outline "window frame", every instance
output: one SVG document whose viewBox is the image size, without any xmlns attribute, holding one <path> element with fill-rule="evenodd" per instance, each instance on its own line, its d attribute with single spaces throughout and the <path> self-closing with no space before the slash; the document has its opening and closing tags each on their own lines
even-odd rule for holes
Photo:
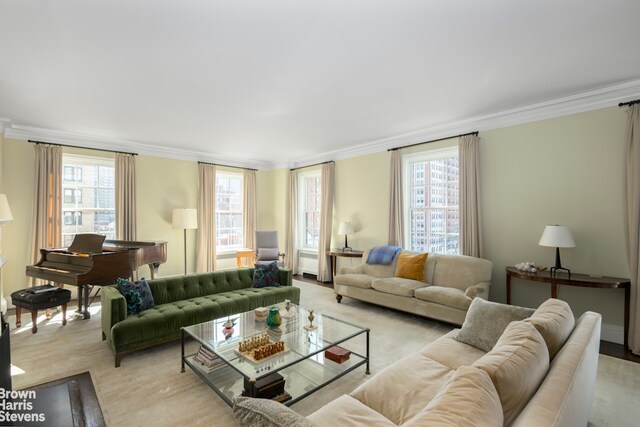
<svg viewBox="0 0 640 427">
<path fill-rule="evenodd" d="M 116 198 L 115 177 L 115 159 L 110 157 L 89 156 L 71 153 L 63 153 L 63 174 L 68 171 L 72 171 L 73 179 L 63 179 L 63 201 L 61 211 L 63 219 L 62 224 L 61 237 L 63 244 L 68 236 L 75 236 L 76 234 L 90 232 L 106 235 L 108 239 L 115 239 L 116 235 L 115 202 Z M 83 166 L 90 167 L 96 167 L 98 171 L 103 168 L 113 169 L 113 186 L 105 186 L 104 181 L 98 172 L 94 184 L 89 185 L 83 181 Z M 104 214 L 113 215 L 113 230 L 102 230 L 95 228 L 96 223 L 93 218 L 98 214 Z M 83 207 L 84 189 L 90 189 L 89 195 L 93 194 L 97 207 Z M 109 200 L 110 207 L 99 206 L 105 190 L 112 190 L 114 200 Z M 84 214 L 93 216 L 90 222 L 85 222 L 82 218 Z M 92 226 L 93 230 L 78 230 L 82 226 Z M 70 212 L 73 216 L 72 224 L 67 221 Z M 70 196 L 71 202 L 65 200 L 65 191 Z M 73 226 L 74 233 L 65 229 Z"/>
<path fill-rule="evenodd" d="M 215 182 L 216 190 L 216 199 L 214 202 L 214 214 L 216 219 L 215 224 L 214 236 L 216 243 L 216 251 L 217 255 L 235 253 L 237 249 L 244 248 L 244 217 L 245 213 L 244 198 L 244 175 L 243 173 L 220 170 L 221 171 L 216 171 L 216 184 Z M 219 224 L 220 222 L 218 217 L 220 213 L 218 210 L 218 181 L 220 177 L 230 179 L 238 179 L 240 182 L 240 204 L 241 208 L 240 212 L 242 225 L 241 228 L 241 243 L 236 245 L 226 245 L 220 246 L 217 244 L 219 232 Z M 222 213 L 233 213 L 233 211 L 225 211 Z"/>
<path fill-rule="evenodd" d="M 444 192 L 441 206 L 426 206 L 427 199 L 429 195 L 427 191 L 423 191 L 422 197 L 425 204 L 424 208 L 416 208 L 412 207 L 412 197 L 415 190 L 416 190 L 412 175 L 414 164 L 446 159 L 454 156 L 458 157 L 458 166 L 459 164 L 459 154 L 458 145 L 403 155 L 402 159 L 403 173 L 403 203 L 404 235 L 405 247 L 410 250 L 415 250 L 412 244 L 411 236 L 412 236 L 411 224 L 412 213 L 417 210 L 425 212 L 425 217 L 436 214 L 441 210 L 443 212 L 442 219 L 444 226 L 445 245 L 444 251 L 439 253 L 460 255 L 460 212 L 459 208 L 460 198 L 460 175 L 458 169 L 458 201 L 457 205 L 449 205 L 446 188 L 449 181 L 442 173 Z M 447 212 L 454 210 L 458 212 L 458 217 L 457 232 L 448 232 L 447 227 Z M 447 249 L 447 236 L 457 235 L 458 239 L 458 252 L 449 252 Z M 425 252 L 431 252 L 429 240 L 432 233 L 428 233 L 425 218 L 424 236 Z M 422 171 L 422 179 L 426 185 L 427 177 L 426 171 Z"/>
<path fill-rule="evenodd" d="M 297 231 L 297 237 L 298 249 L 304 252 L 318 253 L 319 249 L 319 233 L 318 236 L 318 246 L 307 245 L 305 240 L 306 229 L 305 225 L 306 201 L 306 188 L 305 181 L 312 178 L 318 180 L 317 192 L 318 196 L 318 208 L 316 211 L 320 217 L 322 210 L 322 199 L 321 176 L 321 170 L 319 169 L 298 173 L 298 182 Z"/>
</svg>

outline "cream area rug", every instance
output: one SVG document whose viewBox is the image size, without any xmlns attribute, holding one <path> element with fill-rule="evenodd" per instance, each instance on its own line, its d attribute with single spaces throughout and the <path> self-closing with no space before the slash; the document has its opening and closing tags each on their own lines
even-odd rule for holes
<svg viewBox="0 0 640 427">
<path fill-rule="evenodd" d="M 28 387 L 90 370 L 106 424 L 110 426 L 173 426 L 177 425 L 236 426 L 230 407 L 188 368 L 185 373 L 180 373 L 180 345 L 178 341 L 140 351 L 125 357 L 120 368 L 114 368 L 113 354 L 108 344 L 101 340 L 100 308 L 99 303 L 91 307 L 92 318 L 88 320 L 70 319 L 66 326 L 61 326 L 61 314 L 57 313 L 48 321 L 44 315 L 38 316 L 38 334 L 31 334 L 30 316 L 24 314 L 22 327 L 15 330 L 15 316 L 10 316 L 14 389 Z M 301 304 L 322 313 L 371 329 L 370 344 L 372 375 L 397 360 L 416 351 L 451 330 L 453 326 L 424 318 L 345 298 L 341 304 L 337 303 L 332 289 L 294 280 L 294 285 L 301 288 Z M 633 426 L 640 417 L 640 408 L 636 403 L 640 398 L 640 365 L 600 355 L 600 369 L 590 424 L 594 426 Z M 369 378 L 361 367 L 292 406 L 299 413 L 307 415 L 340 395 L 350 392 Z M 195 350 L 198 346 L 192 342 L 190 350 Z M 356 346 L 365 344 L 356 342 Z"/>
</svg>

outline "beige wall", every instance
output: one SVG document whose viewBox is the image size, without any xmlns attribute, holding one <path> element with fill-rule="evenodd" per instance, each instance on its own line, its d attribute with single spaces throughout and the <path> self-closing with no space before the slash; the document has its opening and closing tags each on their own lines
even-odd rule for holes
<svg viewBox="0 0 640 427">
<path fill-rule="evenodd" d="M 137 156 L 137 168 L 138 240 L 163 240 L 168 242 L 168 259 L 160 268 L 160 276 L 182 274 L 184 270 L 183 241 L 183 231 L 171 227 L 171 216 L 173 208 L 197 207 L 197 162 L 185 161 L 146 156 Z M 4 254 L 10 259 L 3 270 L 5 296 L 16 290 L 29 285 L 25 273 L 25 266 L 31 263 L 30 248 L 34 167 L 34 157 L 32 145 L 26 141 L 6 139 L 4 143 L 2 171 L 4 186 L 15 220 L 3 228 Z M 188 268 L 191 272 L 195 270 L 195 230 L 187 230 L 187 250 Z M 65 152 L 94 156 L 113 157 L 113 154 L 99 151 L 64 148 Z M 148 267 L 144 266 L 139 271 L 140 276 L 150 277 Z"/>
<path fill-rule="evenodd" d="M 481 132 L 481 201 L 485 256 L 495 263 L 491 300 L 505 300 L 504 267 L 526 260 L 546 265 L 554 263 L 554 250 L 536 245 L 546 223 L 563 223 L 571 228 L 577 245 L 575 249 L 562 250 L 563 264 L 576 272 L 628 277 L 625 255 L 622 215 L 624 145 L 626 116 L 624 109 L 614 107 L 600 110 L 489 131 Z M 182 232 L 171 227 L 171 212 L 174 207 L 197 207 L 197 166 L 196 162 L 138 156 L 138 238 L 142 240 L 168 240 L 169 259 L 160 269 L 161 275 L 179 274 L 183 271 Z M 387 242 L 388 223 L 389 154 L 387 151 L 336 162 L 336 183 L 333 228 L 333 246 L 342 246 L 344 237 L 336 234 L 340 221 L 352 221 L 356 233 L 349 237 L 350 246 L 359 249 Z M 4 253 L 10 258 L 4 270 L 5 294 L 26 285 L 24 269 L 28 262 L 33 180 L 33 149 L 27 142 L 5 139 L 2 152 L 2 182 L 16 220 L 2 229 Z M 279 169 L 257 173 L 258 229 L 277 229 L 280 233 L 280 246 L 284 249 L 287 169 Z M 622 325 L 623 292 L 562 287 L 559 295 L 569 302 L 576 315 L 588 309 L 602 312 L 605 324 Z M 549 296 L 548 287 L 539 284 L 515 281 L 512 292 L 514 304 L 534 307 Z M 195 263 L 195 230 L 187 233 L 189 270 L 193 271 Z M 455 142 L 450 140 L 408 149 L 405 153 L 448 146 Z M 218 264 L 220 268 L 232 266 L 233 261 L 221 260 Z M 359 262 L 340 259 L 341 266 Z M 145 267 L 140 274 L 148 275 Z M 100 152 L 88 151 L 89 156 Z"/>
<path fill-rule="evenodd" d="M 610 108 L 481 133 L 481 184 L 482 224 L 485 246 L 484 256 L 495 263 L 491 300 L 505 301 L 505 282 L 504 267 L 525 260 L 549 266 L 554 264 L 555 249 L 537 246 L 545 224 L 564 224 L 570 227 L 576 243 L 575 249 L 561 249 L 562 264 L 575 272 L 630 277 L 626 261 L 623 219 L 623 177 L 626 116 L 624 109 Z M 560 287 L 560 297 L 568 301 L 577 315 L 589 309 L 603 313 L 603 323 L 622 325 L 624 292 L 570 287 Z M 512 303 L 535 307 L 549 296 L 549 287 L 536 283 L 517 281 L 512 286 Z"/>
<path fill-rule="evenodd" d="M 480 133 L 482 223 L 484 236 L 484 256 L 495 263 L 491 293 L 491 300 L 505 302 L 505 267 L 525 260 L 549 266 L 554 263 L 554 249 L 536 245 L 547 223 L 567 224 L 573 232 L 577 248 L 562 250 L 563 265 L 575 272 L 628 277 L 622 220 L 624 147 L 626 115 L 623 109 L 612 107 L 605 109 Z M 350 246 L 360 249 L 388 242 L 389 152 L 382 152 L 336 162 L 336 181 L 333 227 L 333 245 L 342 247 L 344 237 L 336 234 L 341 221 L 351 221 L 356 233 L 349 237 Z M 561 287 L 559 296 L 568 301 L 577 316 L 588 309 L 603 313 L 605 323 L 622 326 L 624 291 Z M 513 280 L 512 292 L 513 304 L 535 307 L 549 297 L 550 290 L 544 285 Z M 286 177 L 286 169 L 261 173 L 263 195 L 281 191 L 277 186 L 286 187 L 286 179 L 273 179 L 274 175 Z M 265 204 L 259 213 L 269 217 L 272 224 L 284 224 L 284 206 L 272 205 L 277 211 L 268 211 Z M 455 144 L 456 140 L 448 140 L 403 150 L 403 154 L 446 147 Z M 339 258 L 339 266 L 354 264 L 357 260 Z"/>
</svg>

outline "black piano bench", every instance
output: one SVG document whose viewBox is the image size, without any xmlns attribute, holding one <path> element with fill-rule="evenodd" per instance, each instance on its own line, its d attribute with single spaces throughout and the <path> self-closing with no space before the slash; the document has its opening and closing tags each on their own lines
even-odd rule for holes
<svg viewBox="0 0 640 427">
<path fill-rule="evenodd" d="M 62 324 L 66 326 L 66 312 L 67 304 L 71 298 L 71 290 L 54 287 L 56 288 L 38 293 L 34 293 L 33 288 L 29 288 L 16 291 L 11 294 L 12 303 L 16 308 L 16 327 L 21 327 L 21 315 L 22 309 L 30 310 L 32 317 L 32 333 L 37 333 L 37 316 L 38 310 L 48 309 L 62 305 Z"/>
</svg>

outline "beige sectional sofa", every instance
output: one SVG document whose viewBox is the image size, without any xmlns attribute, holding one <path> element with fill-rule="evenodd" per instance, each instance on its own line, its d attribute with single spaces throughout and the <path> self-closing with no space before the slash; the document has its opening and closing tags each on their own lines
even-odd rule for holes
<svg viewBox="0 0 640 427">
<path fill-rule="evenodd" d="M 486 352 L 456 339 L 460 330 L 455 329 L 419 351 L 400 360 L 381 371 L 349 394 L 339 397 L 305 418 L 280 404 L 265 400 L 240 398 L 233 409 L 241 425 L 388 427 L 451 426 L 586 426 L 590 415 L 597 370 L 601 315 L 586 311 L 576 323 L 567 303 L 551 299 L 544 303 L 528 319 L 510 322 L 490 351 Z M 488 329 L 493 326 L 490 316 L 485 319 Z"/>
<path fill-rule="evenodd" d="M 424 282 L 395 276 L 399 255 L 395 257 L 391 265 L 371 265 L 366 263 L 369 251 L 363 253 L 362 264 L 355 267 L 342 267 L 334 279 L 334 289 L 338 303 L 344 296 L 460 325 L 464 322 L 465 316 L 473 298 L 478 297 L 488 300 L 493 263 L 488 260 L 466 256 L 437 254 L 433 253 L 428 254 L 424 271 Z M 402 251 L 411 255 L 417 252 Z"/>
</svg>

